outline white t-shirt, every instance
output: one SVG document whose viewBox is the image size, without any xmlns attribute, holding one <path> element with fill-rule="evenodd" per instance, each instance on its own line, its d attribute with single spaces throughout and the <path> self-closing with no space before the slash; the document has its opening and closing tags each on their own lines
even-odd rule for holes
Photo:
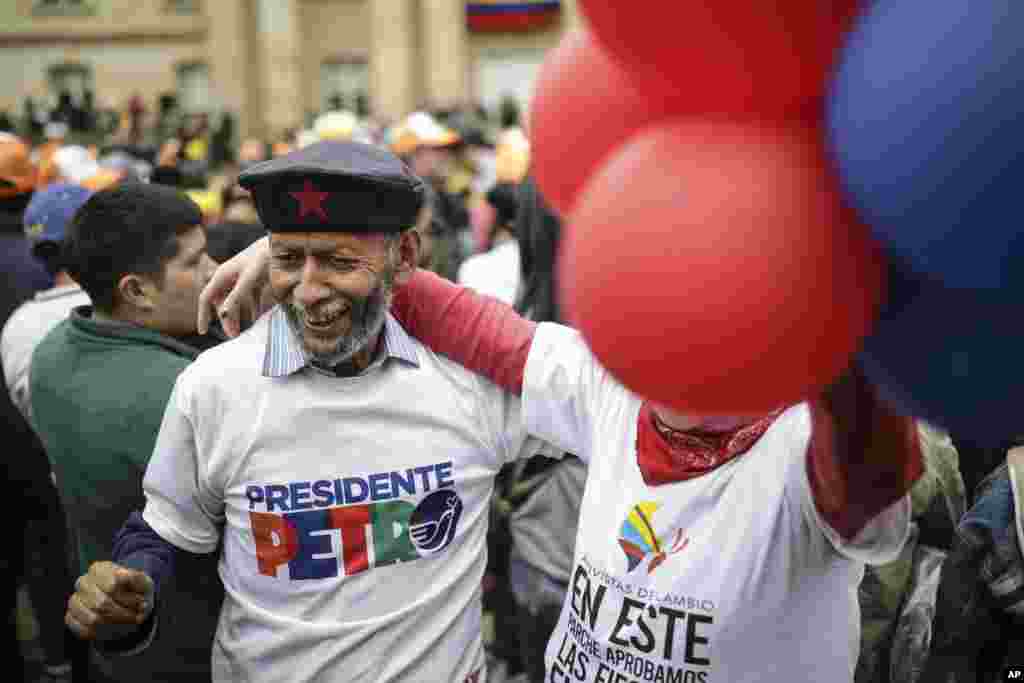
<svg viewBox="0 0 1024 683">
<path fill-rule="evenodd" d="M 51 330 L 68 317 L 73 308 L 90 305 L 90 297 L 77 285 L 66 285 L 37 293 L 33 299 L 21 305 L 11 316 L 4 326 L 2 336 L 2 358 L 5 381 L 13 402 L 27 419 L 31 422 L 31 408 L 29 380 L 32 353 Z"/>
<path fill-rule="evenodd" d="M 213 553 L 222 534 L 224 545 L 219 567 L 226 595 L 213 648 L 214 681 L 375 681 L 444 682 L 484 681 L 484 652 L 481 639 L 481 580 L 485 571 L 488 512 L 494 476 L 506 461 L 538 452 L 542 444 L 523 435 L 518 401 L 483 379 L 413 342 L 419 366 L 392 359 L 356 377 L 338 378 L 307 369 L 278 379 L 261 375 L 269 319 L 265 317 L 247 333 L 204 353 L 178 377 L 144 481 L 147 500 L 143 518 L 166 540 L 190 552 Z"/>
<path fill-rule="evenodd" d="M 806 404 L 785 411 L 748 453 L 699 478 L 653 487 L 645 485 L 637 464 L 636 439 L 641 400 L 613 380 L 592 356 L 576 331 L 541 323 L 532 344 L 525 371 L 523 414 L 529 432 L 583 458 L 589 465 L 570 584 L 557 626 L 546 650 L 549 682 L 621 683 L 660 681 L 691 683 L 851 681 L 858 651 L 860 624 L 857 591 L 865 562 L 884 563 L 896 557 L 909 531 L 910 505 L 906 496 L 877 517 L 849 544 L 821 520 L 811 497 L 805 456 L 811 428 Z"/>
<path fill-rule="evenodd" d="M 514 304 L 520 285 L 521 278 L 520 265 L 520 250 L 518 242 L 514 239 L 501 243 L 490 250 L 470 257 L 460 265 L 457 276 L 459 284 L 469 287 L 482 294 L 494 297 L 510 305 Z"/>
</svg>

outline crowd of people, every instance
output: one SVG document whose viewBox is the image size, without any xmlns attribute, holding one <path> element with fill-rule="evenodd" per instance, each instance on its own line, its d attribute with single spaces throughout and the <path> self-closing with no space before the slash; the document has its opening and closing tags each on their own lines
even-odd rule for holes
<svg viewBox="0 0 1024 683">
<path fill-rule="evenodd" d="M 278 140 L 234 139 L 232 124 L 192 116 L 154 138 L 142 130 L 144 103 L 134 101 L 99 144 L 79 145 L 61 117 L 28 131 L 0 132 L 0 268 L 6 476 L 15 499 L 16 534 L 0 559 L 9 642 L 20 653 L 15 679 L 46 681 L 608 681 L 840 681 L 884 683 L 996 681 L 1009 665 L 1024 665 L 1024 531 L 1020 514 L 1024 453 L 1016 442 L 983 448 L 892 411 L 854 367 L 821 396 L 762 415 L 688 416 L 628 391 L 600 366 L 559 306 L 558 251 L 563 226 L 529 175 L 530 146 L 513 115 L 489 126 L 479 112 L 416 112 L 387 127 L 340 106 Z M 93 120 L 66 112 L 79 128 Z"/>
</svg>

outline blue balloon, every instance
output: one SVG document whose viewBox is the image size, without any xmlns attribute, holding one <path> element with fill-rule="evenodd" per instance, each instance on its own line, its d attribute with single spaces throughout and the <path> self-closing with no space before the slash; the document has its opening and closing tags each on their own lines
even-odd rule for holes
<svg viewBox="0 0 1024 683">
<path fill-rule="evenodd" d="M 942 426 L 955 435 L 980 443 L 999 444 L 1024 433 L 1024 302 L 999 293 L 980 298 L 973 292 L 952 288 L 915 272 L 893 260 L 889 268 L 889 296 L 874 330 L 857 359 L 867 375 L 879 388 L 882 396 L 908 413 Z"/>
<path fill-rule="evenodd" d="M 1024 2 L 1017 0 L 884 0 L 871 6 L 849 37 L 831 90 L 828 115 L 829 136 L 843 184 L 854 206 L 888 250 L 920 272 L 953 287 L 1024 292 L 1024 232 L 1021 218 L 1024 196 Z"/>
</svg>

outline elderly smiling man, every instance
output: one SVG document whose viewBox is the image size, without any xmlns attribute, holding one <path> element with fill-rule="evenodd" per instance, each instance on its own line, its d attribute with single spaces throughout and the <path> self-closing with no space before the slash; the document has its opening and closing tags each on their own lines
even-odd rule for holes
<svg viewBox="0 0 1024 683">
<path fill-rule="evenodd" d="M 253 193 L 260 216 L 270 232 L 269 284 L 278 305 L 240 337 L 204 354 L 179 376 L 145 479 L 146 509 L 134 514 L 118 538 L 111 563 L 93 564 L 70 602 L 67 620 L 81 637 L 101 639 L 106 650 L 142 651 L 160 617 L 159 586 L 171 573 L 175 553 L 213 553 L 223 541 L 219 570 L 227 592 L 213 649 L 214 681 L 484 681 L 480 581 L 484 572 L 488 505 L 494 477 L 505 461 L 542 450 L 521 432 L 518 399 L 412 340 L 388 313 L 393 285 L 406 279 L 417 261 L 418 237 L 412 229 L 422 202 L 423 184 L 391 153 L 356 143 L 326 142 L 253 167 L 239 181 Z"/>
</svg>

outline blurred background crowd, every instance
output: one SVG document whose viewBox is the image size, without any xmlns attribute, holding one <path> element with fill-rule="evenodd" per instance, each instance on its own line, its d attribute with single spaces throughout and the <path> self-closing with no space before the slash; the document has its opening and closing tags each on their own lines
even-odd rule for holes
<svg viewBox="0 0 1024 683">
<path fill-rule="evenodd" d="M 237 142 L 233 115 L 224 113 L 213 126 L 209 114 L 182 115 L 172 107 L 153 117 L 145 116 L 145 105 L 133 98 L 120 112 L 112 115 L 111 128 L 102 129 L 97 112 L 63 92 L 56 108 L 42 111 L 45 123 L 29 119 L 0 121 L 4 155 L 0 172 L 26 195 L 55 183 L 72 183 L 96 192 L 126 181 L 154 182 L 178 187 L 202 208 L 205 224 L 234 246 L 242 236 L 261 230 L 252 200 L 236 181 L 239 173 L 254 164 L 324 140 L 352 140 L 386 147 L 404 159 L 413 171 L 431 183 L 430 211 L 423 215 L 424 266 L 455 280 L 465 259 L 508 240 L 516 206 L 515 185 L 524 180 L 529 164 L 528 142 L 520 124 L 520 106 L 511 96 L 493 116 L 483 109 L 415 111 L 392 125 L 384 125 L 360 108 L 347 109 L 342 106 L 316 115 L 309 126 L 290 129 L 273 139 L 250 137 Z M 512 302 L 515 296 L 515 282 L 501 282 L 502 299 Z M 489 271 L 471 264 L 467 277 L 486 276 Z"/>
</svg>

